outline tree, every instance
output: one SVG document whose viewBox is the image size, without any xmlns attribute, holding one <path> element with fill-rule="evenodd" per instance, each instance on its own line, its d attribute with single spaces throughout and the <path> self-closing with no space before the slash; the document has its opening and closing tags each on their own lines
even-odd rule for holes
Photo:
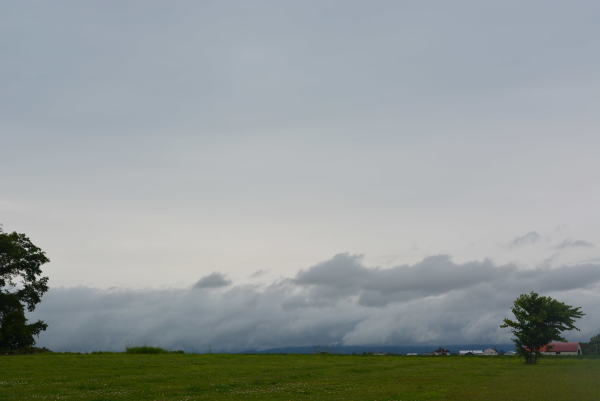
<svg viewBox="0 0 600 401">
<path fill-rule="evenodd" d="M 600 334 L 599 334 L 595 336 L 590 339 L 590 344 L 599 344 L 600 346 Z"/>
<path fill-rule="evenodd" d="M 41 266 L 49 261 L 44 252 L 32 243 L 26 235 L 14 232 L 5 234 L 0 227 L 0 351 L 11 351 L 23 348 L 28 348 L 34 345 L 34 337 L 47 328 L 46 323 L 39 321 L 29 325 L 25 316 L 25 310 L 32 312 L 40 301 L 42 296 L 48 289 L 48 278 L 42 275 Z"/>
<path fill-rule="evenodd" d="M 514 302 L 512 310 L 516 320 L 505 319 L 500 328 L 510 327 L 515 338 L 513 340 L 519 353 L 524 356 L 527 363 L 535 364 L 540 354 L 540 349 L 552 341 L 567 341 L 562 335 L 563 331 L 574 330 L 580 330 L 574 325 L 575 319 L 585 316 L 580 307 L 572 307 L 550 297 L 544 296 L 533 292 L 520 295 Z"/>
</svg>

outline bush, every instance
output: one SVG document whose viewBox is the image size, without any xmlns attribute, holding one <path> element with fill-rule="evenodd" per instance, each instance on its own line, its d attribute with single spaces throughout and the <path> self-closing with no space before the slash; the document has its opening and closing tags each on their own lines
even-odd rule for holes
<svg viewBox="0 0 600 401">
<path fill-rule="evenodd" d="M 137 347 L 127 347 L 126 349 L 126 353 L 135 354 L 156 354 L 175 353 L 179 353 L 183 355 L 184 351 L 169 351 L 159 347 L 141 346 Z"/>
<path fill-rule="evenodd" d="M 157 354 L 168 353 L 168 351 L 162 348 L 156 347 L 144 346 L 140 346 L 138 347 L 127 347 L 126 349 L 126 353 L 137 354 Z"/>
<path fill-rule="evenodd" d="M 52 352 L 52 351 L 44 347 L 40 348 L 41 347 L 23 347 L 25 348 L 21 348 L 12 350 L 4 350 L 0 352 L 0 355 L 20 355 L 29 354 L 48 353 Z"/>
</svg>

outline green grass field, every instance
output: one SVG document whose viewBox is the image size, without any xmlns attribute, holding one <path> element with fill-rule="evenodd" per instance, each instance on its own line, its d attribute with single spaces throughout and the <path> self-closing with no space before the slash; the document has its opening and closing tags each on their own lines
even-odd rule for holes
<svg viewBox="0 0 600 401">
<path fill-rule="evenodd" d="M 419 400 L 544 400 L 600 401 L 600 359 L 572 358 L 545 358 L 536 366 L 526 366 L 517 357 L 419 357 L 385 356 L 297 355 L 251 355 L 129 354 L 39 354 L 0 357 L 0 401 L 48 400 L 76 400 L 105 401 L 128 400 L 322 400 L 400 401 Z"/>
</svg>

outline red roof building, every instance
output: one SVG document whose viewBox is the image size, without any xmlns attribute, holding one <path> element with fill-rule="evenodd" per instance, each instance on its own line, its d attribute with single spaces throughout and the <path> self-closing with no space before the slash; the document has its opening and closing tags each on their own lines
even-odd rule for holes
<svg viewBox="0 0 600 401">
<path fill-rule="evenodd" d="M 548 344 L 540 349 L 540 352 L 544 355 L 581 355 L 582 353 L 580 343 L 576 342 L 554 342 Z"/>
</svg>

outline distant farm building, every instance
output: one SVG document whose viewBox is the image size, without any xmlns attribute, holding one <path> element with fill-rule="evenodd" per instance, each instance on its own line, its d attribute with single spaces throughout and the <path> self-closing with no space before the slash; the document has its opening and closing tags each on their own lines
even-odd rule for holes
<svg viewBox="0 0 600 401">
<path fill-rule="evenodd" d="M 483 355 L 484 350 L 459 350 L 459 355 L 463 356 L 470 355 Z"/>
<path fill-rule="evenodd" d="M 439 356 L 446 356 L 450 355 L 450 351 L 441 347 L 432 352 L 432 355 Z"/>
<path fill-rule="evenodd" d="M 543 355 L 558 355 L 562 356 L 577 355 L 582 355 L 582 350 L 579 342 L 554 342 L 548 344 L 540 349 L 540 353 Z"/>
<path fill-rule="evenodd" d="M 492 348 L 488 348 L 483 351 L 482 355 L 491 356 L 493 356 L 498 355 L 498 351 Z"/>
</svg>

